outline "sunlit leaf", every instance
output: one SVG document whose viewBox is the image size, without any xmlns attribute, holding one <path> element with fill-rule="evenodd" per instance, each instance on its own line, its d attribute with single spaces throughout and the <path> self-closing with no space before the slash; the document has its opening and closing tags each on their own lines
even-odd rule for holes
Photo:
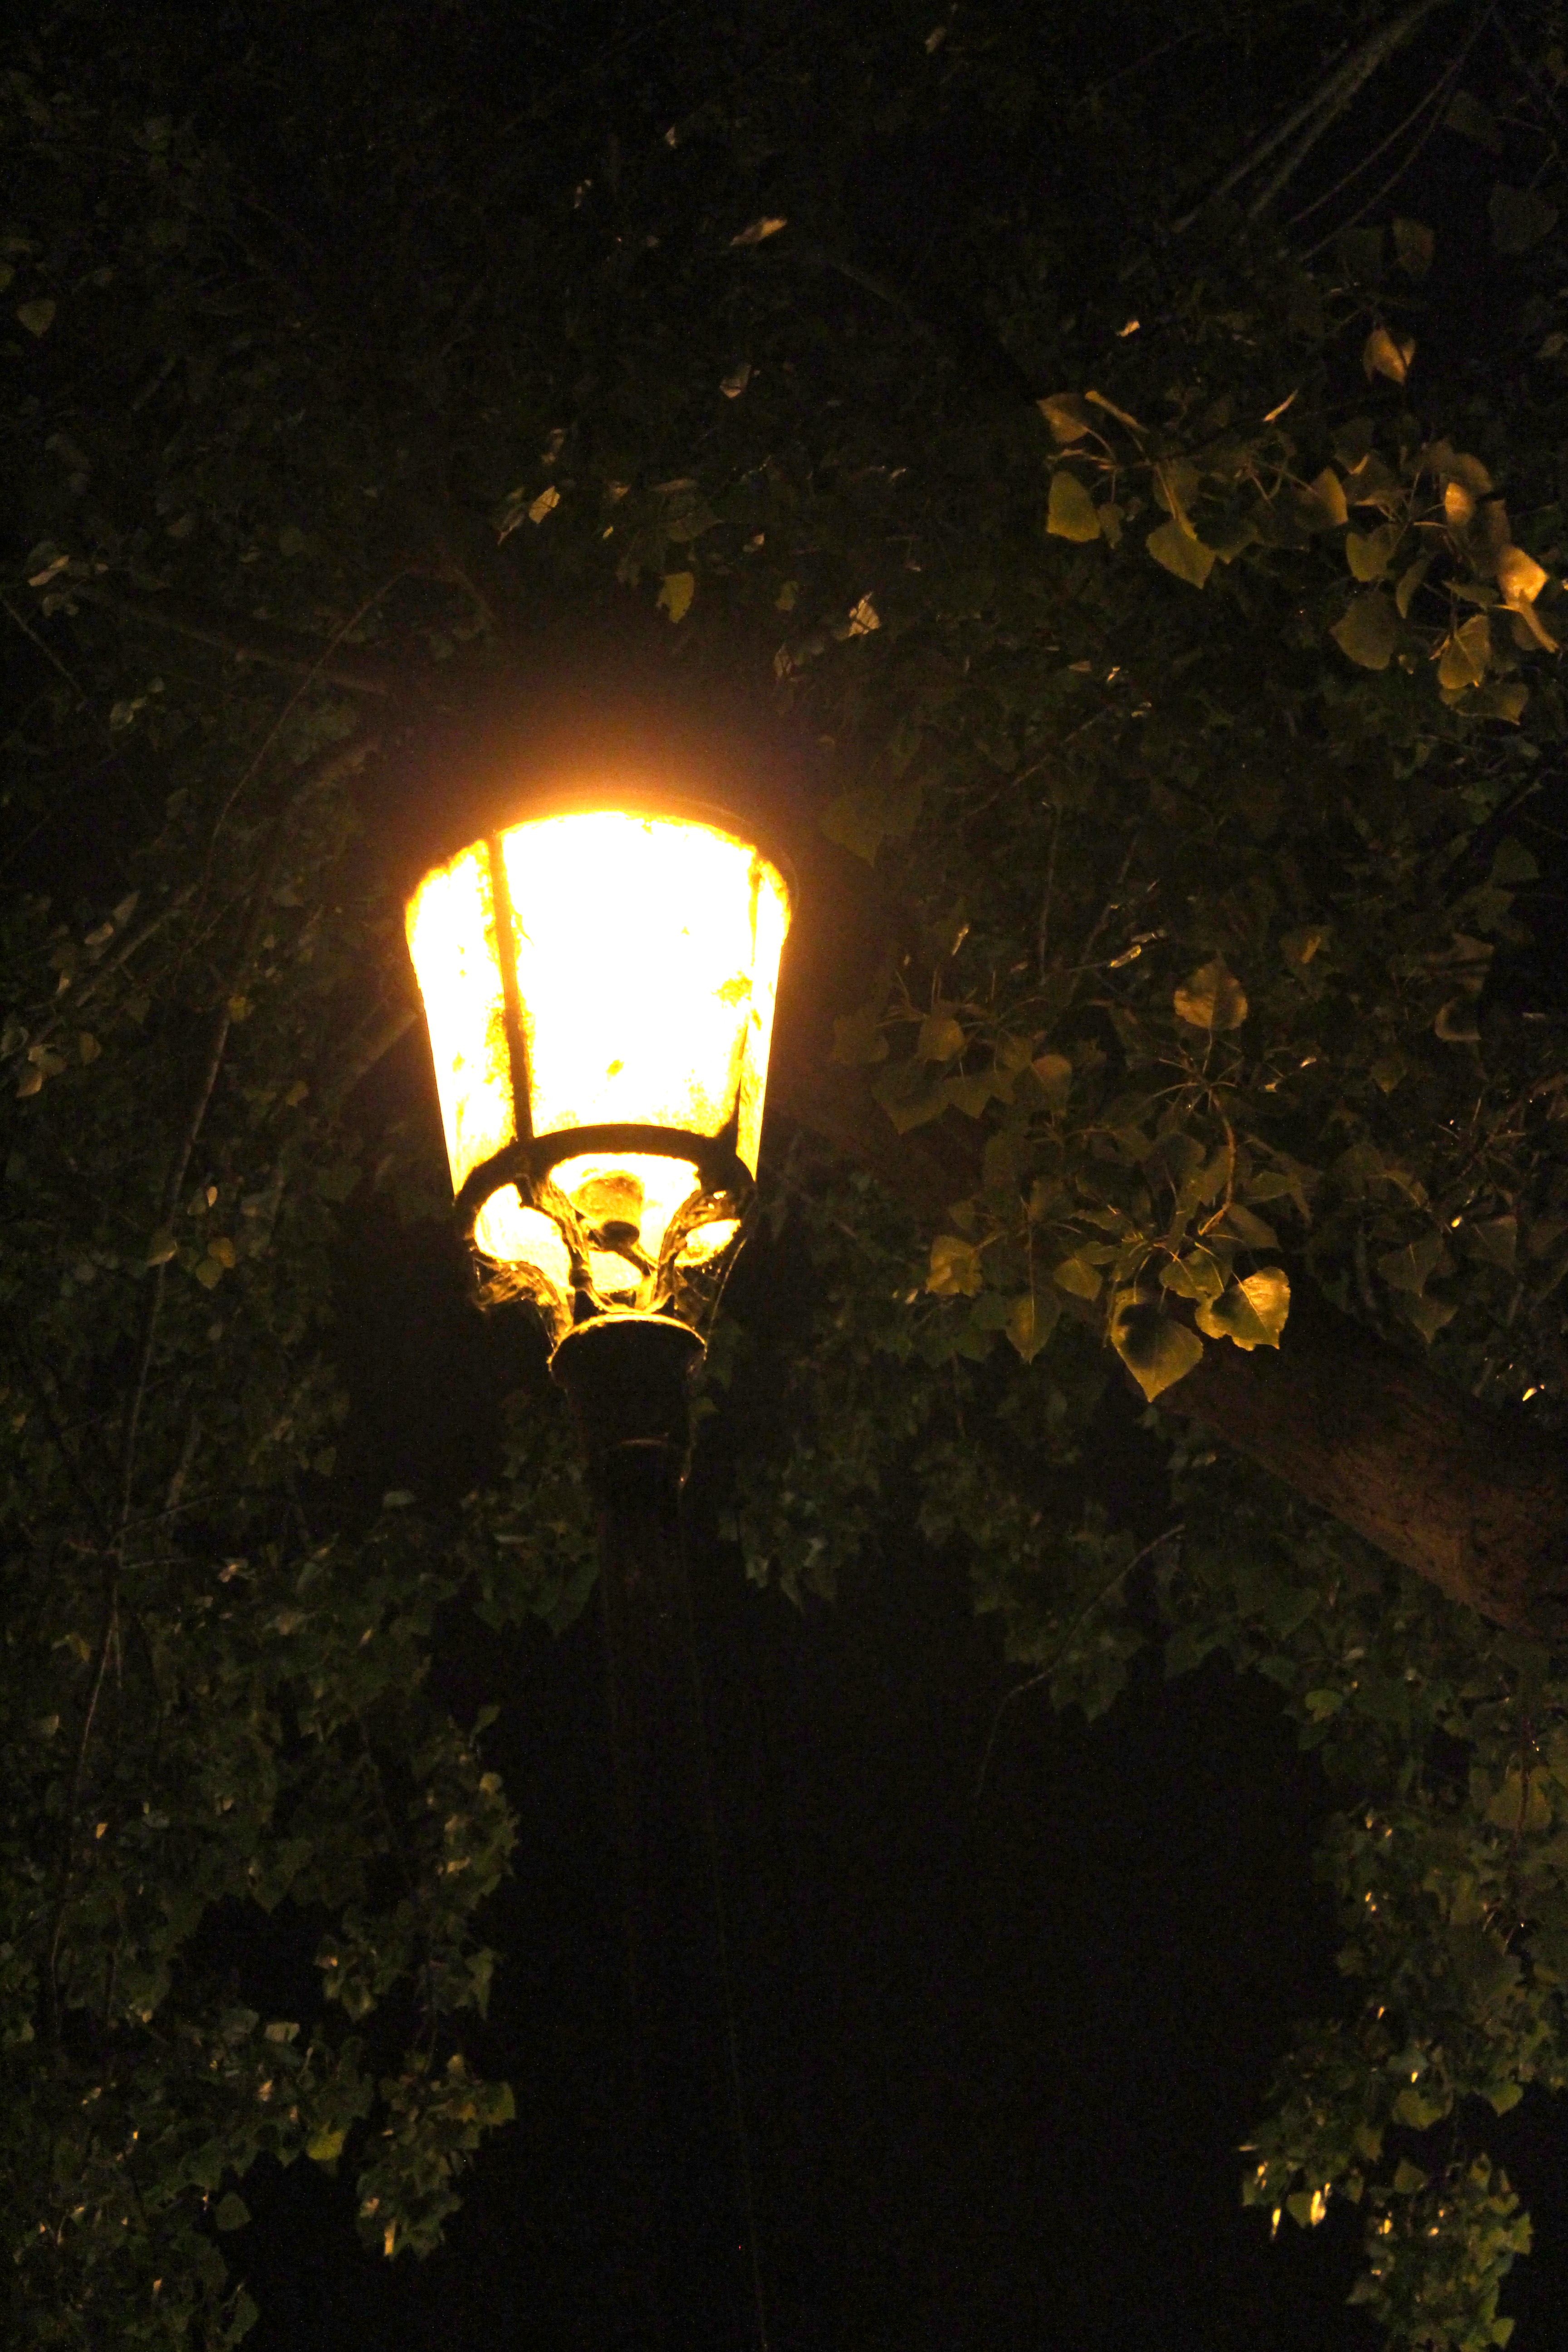
<svg viewBox="0 0 1568 2352">
<path fill-rule="evenodd" d="M 1437 676 L 1440 685 L 1453 691 L 1480 684 L 1486 675 L 1490 655 L 1490 629 L 1489 616 L 1484 611 L 1476 613 L 1452 631 L 1445 644 L 1438 665 Z"/>
<path fill-rule="evenodd" d="M 1226 1288 L 1216 1299 L 1197 1305 L 1194 1316 L 1200 1330 L 1212 1339 L 1226 1338 L 1247 1352 L 1260 1344 L 1277 1348 L 1289 1314 L 1290 1297 L 1289 1280 L 1281 1267 L 1267 1267 Z"/>
<path fill-rule="evenodd" d="M 1471 717 L 1494 719 L 1508 724 L 1518 725 L 1530 698 L 1529 689 L 1519 682 L 1493 680 L 1482 687 L 1467 701 L 1466 709 Z"/>
<path fill-rule="evenodd" d="M 1149 535 L 1146 544 L 1149 554 L 1166 570 L 1200 589 L 1205 585 L 1216 559 L 1215 552 L 1172 520 L 1158 525 Z"/>
<path fill-rule="evenodd" d="M 1047 1107 L 1053 1110 L 1066 1108 L 1072 1081 L 1073 1066 L 1068 1057 L 1056 1052 L 1048 1052 L 1036 1057 L 1029 1066 L 1046 1096 Z"/>
<path fill-rule="evenodd" d="M 1405 384 L 1416 350 L 1414 339 L 1397 340 L 1380 323 L 1368 336 L 1362 353 L 1363 369 L 1369 380 L 1380 375 L 1399 385 Z"/>
<path fill-rule="evenodd" d="M 941 1234 L 932 1239 L 925 1288 L 937 1296 L 976 1296 L 984 1286 L 984 1273 L 979 1251 L 973 1244 L 953 1234 Z"/>
<path fill-rule="evenodd" d="M 787 226 L 787 216 L 761 216 L 733 236 L 730 241 L 731 247 L 748 247 L 756 245 L 780 232 Z"/>
<path fill-rule="evenodd" d="M 1137 419 L 1096 390 L 1089 388 L 1084 394 L 1085 400 L 1109 414 L 1135 434 L 1142 434 L 1145 430 Z"/>
<path fill-rule="evenodd" d="M 1215 957 L 1194 971 L 1173 991 L 1173 1004 L 1177 1019 L 1194 1027 L 1213 1032 L 1226 1032 L 1240 1026 L 1247 1016 L 1248 1000 L 1240 983 L 1228 970 L 1223 958 Z"/>
<path fill-rule="evenodd" d="M 1344 545 L 1348 568 L 1358 581 L 1367 583 L 1381 579 L 1385 573 L 1402 534 L 1399 524 L 1387 522 L 1368 534 L 1347 530 Z"/>
<path fill-rule="evenodd" d="M 1058 467 L 1051 479 L 1047 522 L 1047 532 L 1072 541 L 1086 542 L 1100 536 L 1100 518 L 1085 486 L 1065 465 Z"/>
<path fill-rule="evenodd" d="M 1164 1312 L 1155 1303 L 1131 1295 L 1119 1301 L 1111 1318 L 1111 1343 L 1150 1402 L 1190 1372 L 1203 1357 L 1203 1342 L 1194 1331 Z"/>
<path fill-rule="evenodd" d="M 1398 620 L 1393 602 L 1378 589 L 1370 589 L 1355 597 L 1330 633 L 1348 658 L 1364 669 L 1380 670 L 1386 668 L 1393 656 L 1398 635 Z"/>
<path fill-rule="evenodd" d="M 1098 1297 L 1101 1286 L 1101 1276 L 1098 1269 L 1080 1256 L 1074 1255 L 1058 1264 L 1053 1270 L 1052 1278 L 1058 1287 L 1071 1295 L 1090 1300 Z"/>
<path fill-rule="evenodd" d="M 1213 1300 L 1224 1290 L 1226 1277 L 1223 1268 L 1208 1249 L 1197 1246 L 1180 1258 L 1169 1261 L 1160 1273 L 1161 1286 L 1188 1299 L 1200 1302 Z"/>
<path fill-rule="evenodd" d="M 1343 526 L 1348 519 L 1348 509 L 1342 481 L 1331 467 L 1324 467 L 1298 499 L 1298 510 L 1308 528 L 1323 529 Z"/>
<path fill-rule="evenodd" d="M 1279 942 L 1280 950 L 1289 963 L 1298 970 L 1304 970 L 1324 945 L 1329 936 L 1328 927 L 1321 924 L 1300 927 L 1281 935 Z"/>
<path fill-rule="evenodd" d="M 1048 1339 L 1060 1313 L 1059 1304 L 1053 1293 L 1047 1291 L 1023 1295 L 1014 1300 L 1008 1310 L 1004 1328 L 1010 1342 L 1025 1363 L 1032 1362 Z"/>
<path fill-rule="evenodd" d="M 1067 445 L 1081 438 L 1092 429 L 1092 422 L 1081 399 L 1078 394 L 1064 394 L 1042 397 L 1037 404 L 1058 444 Z"/>
<path fill-rule="evenodd" d="M 1531 604 L 1547 583 L 1548 575 L 1544 568 L 1523 550 L 1510 544 L 1503 550 L 1497 562 L 1497 579 L 1505 597 L 1510 604 Z"/>
<path fill-rule="evenodd" d="M 966 1034 L 962 1024 L 951 1013 L 939 1011 L 927 1015 L 921 1023 L 916 1049 L 919 1059 L 929 1062 L 943 1062 L 951 1059 L 963 1049 Z"/>
</svg>

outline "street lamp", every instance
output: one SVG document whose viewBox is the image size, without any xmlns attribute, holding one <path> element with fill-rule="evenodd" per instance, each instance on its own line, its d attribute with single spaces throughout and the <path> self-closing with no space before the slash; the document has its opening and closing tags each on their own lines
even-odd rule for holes
<svg viewBox="0 0 1568 2352">
<path fill-rule="evenodd" d="M 484 1298 L 531 1300 L 552 1343 L 552 1373 L 570 1395 L 587 1451 L 598 1521 L 614 1759 L 627 1916 L 635 2166 L 642 2241 L 635 2268 L 647 2294 L 637 2346 L 733 2352 L 743 2330 L 741 2243 L 748 2243 L 759 2334 L 761 2300 L 718 1899 L 714 1829 L 679 1507 L 689 1444 L 688 1391 L 722 1286 L 751 1223 L 776 981 L 791 910 L 788 883 L 743 824 L 721 808 L 668 794 L 614 768 L 594 779 L 536 787 L 518 804 L 490 794 L 491 828 L 425 873 L 407 901 L 406 935 L 426 1011 L 459 1222 L 484 1272 Z"/>
<path fill-rule="evenodd" d="M 554 1342 L 596 1318 L 674 1317 L 701 1337 L 750 1215 L 779 961 L 789 920 L 789 891 L 778 868 L 719 811 L 611 785 L 547 801 L 426 874 L 409 900 L 406 934 L 425 1003 L 458 1207 L 481 1259 L 499 1271 L 500 1286 L 533 1297 Z"/>
</svg>

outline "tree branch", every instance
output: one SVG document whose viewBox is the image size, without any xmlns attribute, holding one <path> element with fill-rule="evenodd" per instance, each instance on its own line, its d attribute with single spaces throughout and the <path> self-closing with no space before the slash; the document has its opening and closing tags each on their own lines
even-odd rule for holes
<svg viewBox="0 0 1568 2352">
<path fill-rule="evenodd" d="M 1303 103 L 1255 143 L 1247 153 L 1194 206 L 1171 225 L 1172 235 L 1181 235 L 1214 203 L 1240 184 L 1287 142 L 1295 141 L 1249 209 L 1256 215 L 1281 191 L 1314 145 L 1347 110 L 1363 85 L 1433 10 L 1447 0 L 1410 0 L 1410 5 L 1371 34 L 1321 81 Z"/>
<path fill-rule="evenodd" d="M 241 659 L 316 678 L 356 693 L 389 698 L 397 692 L 403 677 L 395 666 L 341 646 L 328 654 L 320 644 L 300 634 L 242 615 L 212 612 L 173 597 L 148 598 L 71 582 L 71 593 L 78 600 L 106 609 L 130 623 L 176 635 Z"/>
<path fill-rule="evenodd" d="M 1568 1460 L 1561 1444 L 1489 1408 L 1299 1284 L 1280 1349 L 1245 1352 L 1226 1341 L 1206 1345 L 1201 1364 L 1162 1395 L 1160 1411 L 1194 1419 L 1390 1558 L 1499 1624 L 1551 1636 L 1568 1631 Z M 868 879 L 823 846 L 806 853 L 798 914 L 786 955 L 769 1084 L 769 1107 L 828 1142 L 932 1223 L 980 1181 L 979 1132 L 949 1118 L 901 1138 L 871 1097 L 863 1072 L 832 1063 L 833 1014 L 864 1000 L 887 933 L 868 904 Z M 1100 1328 L 1099 1308 L 1068 1298 L 1063 1307 Z"/>
</svg>

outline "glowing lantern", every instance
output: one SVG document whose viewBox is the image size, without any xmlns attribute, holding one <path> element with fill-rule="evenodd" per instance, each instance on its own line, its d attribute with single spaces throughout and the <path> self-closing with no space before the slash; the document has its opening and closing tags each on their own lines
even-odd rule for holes
<svg viewBox="0 0 1568 2352">
<path fill-rule="evenodd" d="M 611 789 L 528 813 L 426 874 L 407 904 L 407 940 L 425 1004 L 458 1213 L 491 1275 L 489 1297 L 531 1296 L 554 1339 L 596 1318 L 659 1316 L 702 1332 L 751 1217 L 776 982 L 791 906 L 782 874 L 722 811 L 679 802 L 655 806 Z"/>
</svg>

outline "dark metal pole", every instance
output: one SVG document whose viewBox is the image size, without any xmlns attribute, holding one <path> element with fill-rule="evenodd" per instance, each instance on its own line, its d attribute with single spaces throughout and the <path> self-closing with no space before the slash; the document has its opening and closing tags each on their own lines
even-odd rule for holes
<svg viewBox="0 0 1568 2352">
<path fill-rule="evenodd" d="M 585 1444 L 596 1503 L 627 1947 L 629 2210 L 635 2217 L 624 2352 L 740 2352 L 757 2344 L 760 2316 L 752 2312 L 744 2146 L 741 2142 L 707 1767 L 689 1588 L 680 1534 L 679 1502 L 689 1447 L 689 1381 L 703 1350 L 697 1336 L 679 1323 L 654 1316 L 613 1318 L 579 1326 L 559 1347 L 552 1370 L 571 1399 Z"/>
</svg>

